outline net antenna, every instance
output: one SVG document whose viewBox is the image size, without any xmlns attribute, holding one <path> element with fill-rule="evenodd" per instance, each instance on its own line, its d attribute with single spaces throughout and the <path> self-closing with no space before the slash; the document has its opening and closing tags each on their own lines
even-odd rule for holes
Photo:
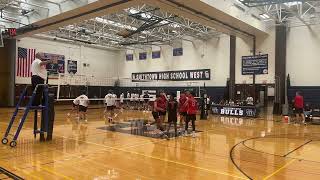
<svg viewBox="0 0 320 180">
<path fill-rule="evenodd" d="M 4 47 L 3 38 L 2 34 L 2 30 L 0 28 L 0 47 Z"/>
</svg>

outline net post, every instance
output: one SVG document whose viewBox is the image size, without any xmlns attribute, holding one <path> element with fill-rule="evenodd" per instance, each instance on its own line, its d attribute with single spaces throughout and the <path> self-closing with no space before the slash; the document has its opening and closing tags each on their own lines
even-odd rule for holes
<svg viewBox="0 0 320 180">
<path fill-rule="evenodd" d="M 60 91 L 61 77 L 61 73 L 59 73 L 58 76 L 58 81 L 57 94 L 57 98 L 58 100 L 60 95 Z"/>
</svg>

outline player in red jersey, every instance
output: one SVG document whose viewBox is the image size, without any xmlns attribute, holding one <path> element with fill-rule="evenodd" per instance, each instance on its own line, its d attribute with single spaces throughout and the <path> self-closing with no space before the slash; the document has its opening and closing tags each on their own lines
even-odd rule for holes
<svg viewBox="0 0 320 180">
<path fill-rule="evenodd" d="M 187 109 L 187 113 L 185 127 L 185 135 L 187 135 L 188 131 L 188 125 L 191 120 L 192 124 L 192 137 L 195 137 L 195 125 L 197 109 L 197 102 L 195 98 L 194 99 L 195 94 L 192 92 L 193 93 L 188 93 L 188 98 L 186 102 L 185 101 L 185 105 Z"/>
<path fill-rule="evenodd" d="M 185 105 L 185 103 L 187 100 L 187 98 L 184 92 L 180 94 L 179 102 L 178 107 L 179 105 L 180 122 L 180 126 L 181 130 L 183 129 L 187 114 L 187 109 Z"/>
<path fill-rule="evenodd" d="M 163 121 L 161 121 L 160 117 L 160 113 L 164 111 L 166 111 L 166 109 L 164 109 L 163 110 L 162 105 L 163 107 L 162 102 L 163 104 L 162 99 L 160 95 L 156 95 L 156 99 L 155 100 L 151 106 L 153 118 L 155 119 L 155 122 L 150 124 L 149 123 L 145 126 L 149 126 L 155 123 L 156 123 L 157 127 L 157 131 L 160 131 L 159 134 L 161 137 L 166 138 L 167 138 L 167 136 L 164 132 L 164 127 L 162 125 Z"/>
<path fill-rule="evenodd" d="M 306 125 L 305 121 L 304 108 L 304 99 L 302 95 L 301 96 L 301 92 L 296 92 L 296 95 L 294 101 L 294 105 L 296 117 L 296 121 L 299 121 L 299 118 L 301 115 L 302 123 Z"/>
<path fill-rule="evenodd" d="M 167 98 L 165 93 L 163 92 L 160 93 L 160 98 L 158 102 L 157 101 L 157 106 L 158 106 L 160 110 L 158 111 L 159 113 L 159 126 L 162 128 L 159 130 L 163 131 L 164 130 L 162 124 L 165 120 L 166 113 L 167 107 Z"/>
</svg>

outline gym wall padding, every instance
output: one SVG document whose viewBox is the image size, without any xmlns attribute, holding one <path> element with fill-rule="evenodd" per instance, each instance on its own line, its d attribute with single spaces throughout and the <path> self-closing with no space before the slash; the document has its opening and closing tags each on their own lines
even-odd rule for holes
<svg viewBox="0 0 320 180">
<path fill-rule="evenodd" d="M 298 91 L 302 92 L 302 94 L 304 97 L 305 104 L 310 104 L 311 106 L 315 106 L 320 107 L 320 86 L 293 86 L 288 88 L 288 97 L 289 103 L 294 99 L 295 95 L 296 92 Z"/>
<path fill-rule="evenodd" d="M 1 101 L 0 102 L 0 106 L 4 107 L 5 106 L 13 106 L 14 104 L 13 99 L 14 101 L 14 90 L 15 78 L 14 80 L 15 75 L 15 71 L 16 51 L 16 41 L 13 39 L 4 39 L 4 47 L 1 47 L 0 50 L 1 63 L 0 70 L 0 82 L 1 86 L 0 91 L 0 97 Z"/>
</svg>

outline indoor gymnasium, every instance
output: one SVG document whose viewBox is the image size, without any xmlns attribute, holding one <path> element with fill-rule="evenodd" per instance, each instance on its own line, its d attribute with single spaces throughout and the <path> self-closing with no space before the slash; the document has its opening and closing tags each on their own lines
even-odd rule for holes
<svg viewBox="0 0 320 180">
<path fill-rule="evenodd" d="M 315 180 L 320 179 L 320 86 L 319 73 L 320 61 L 318 53 L 320 49 L 320 0 L 0 0 L 0 155 L 0 179 L 29 180 L 165 180 L 217 180 L 245 179 L 264 180 L 279 179 Z"/>
</svg>

